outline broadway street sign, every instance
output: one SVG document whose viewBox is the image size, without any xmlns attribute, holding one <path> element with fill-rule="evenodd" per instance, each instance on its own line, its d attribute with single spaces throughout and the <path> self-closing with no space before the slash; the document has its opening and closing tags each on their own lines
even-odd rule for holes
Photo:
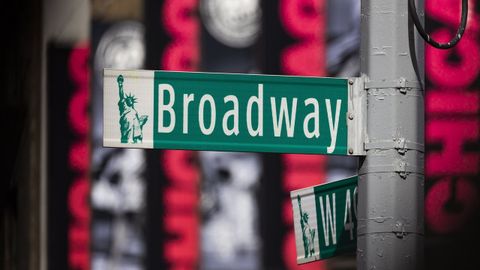
<svg viewBox="0 0 480 270">
<path fill-rule="evenodd" d="M 294 229 L 296 242 L 297 258 L 297 263 L 301 264 L 317 260 L 324 259 L 348 252 L 354 252 L 356 248 L 356 230 L 357 222 L 356 218 L 357 200 L 357 187 L 358 177 L 356 176 L 350 178 L 334 182 L 303 189 L 292 191 L 291 196 L 294 219 Z"/>
<path fill-rule="evenodd" d="M 104 146 L 109 147 L 233 151 L 350 155 L 363 155 L 365 98 L 361 79 L 355 78 L 349 79 L 259 75 L 243 74 L 192 73 L 184 72 L 104 70 Z"/>
</svg>

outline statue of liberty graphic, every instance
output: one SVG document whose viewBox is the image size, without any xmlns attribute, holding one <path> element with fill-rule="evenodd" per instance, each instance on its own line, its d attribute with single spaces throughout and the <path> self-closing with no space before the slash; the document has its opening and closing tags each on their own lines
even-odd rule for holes
<svg viewBox="0 0 480 270">
<path fill-rule="evenodd" d="M 300 221 L 302 232 L 303 242 L 305 254 L 305 258 L 307 258 L 314 255 L 315 251 L 314 243 L 315 239 L 315 229 L 312 229 L 308 223 L 309 217 L 308 213 L 303 212 L 301 203 L 301 199 L 299 195 L 297 195 L 298 205 L 299 203 L 300 217 Z"/>
<path fill-rule="evenodd" d="M 119 89 L 119 100 L 118 104 L 120 116 L 119 125 L 120 123 L 121 139 L 121 143 L 141 143 L 143 139 L 143 133 L 142 131 L 143 127 L 148 120 L 148 116 L 146 115 L 139 116 L 134 106 L 135 103 L 137 103 L 136 98 L 132 94 L 125 95 L 123 88 L 123 83 L 124 79 L 122 75 L 117 76 L 117 81 Z"/>
</svg>

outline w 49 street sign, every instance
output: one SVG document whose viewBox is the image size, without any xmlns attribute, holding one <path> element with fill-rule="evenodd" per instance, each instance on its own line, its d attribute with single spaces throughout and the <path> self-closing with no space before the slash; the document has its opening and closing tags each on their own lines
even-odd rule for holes
<svg viewBox="0 0 480 270">
<path fill-rule="evenodd" d="M 363 155 L 365 98 L 361 79 L 348 79 L 237 74 L 191 73 L 184 72 L 104 70 L 104 146 L 110 147 L 234 151 L 352 155 Z"/>
<path fill-rule="evenodd" d="M 293 191 L 291 193 L 291 199 L 294 217 L 294 227 L 297 255 L 297 263 L 301 264 L 317 260 L 329 258 L 347 252 L 354 252 L 356 248 L 356 230 L 357 222 L 356 218 L 357 200 L 357 189 L 358 177 L 355 176 L 350 178 L 330 183 Z"/>
</svg>

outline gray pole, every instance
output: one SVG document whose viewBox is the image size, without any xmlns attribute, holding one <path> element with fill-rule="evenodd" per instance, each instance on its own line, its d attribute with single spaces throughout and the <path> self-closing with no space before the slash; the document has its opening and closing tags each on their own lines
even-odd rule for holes
<svg viewBox="0 0 480 270">
<path fill-rule="evenodd" d="M 361 161 L 359 173 L 357 263 L 357 269 L 423 269 L 424 209 L 424 97 L 421 84 L 423 80 L 423 44 L 413 29 L 413 23 L 409 27 L 408 0 L 362 0 L 361 23 L 361 73 L 366 79 L 365 87 L 367 91 L 367 141 L 365 145 L 368 154 Z M 418 14 L 423 14 L 423 1 L 417 4 Z"/>
</svg>

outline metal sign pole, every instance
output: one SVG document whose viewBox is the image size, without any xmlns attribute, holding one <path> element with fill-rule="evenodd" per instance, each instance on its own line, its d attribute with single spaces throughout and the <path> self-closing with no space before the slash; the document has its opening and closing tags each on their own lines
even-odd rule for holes
<svg viewBox="0 0 480 270">
<path fill-rule="evenodd" d="M 358 216 L 357 269 L 421 269 L 423 265 L 424 220 L 423 216 L 424 202 L 424 95 L 421 85 L 423 78 L 423 42 L 414 38 L 413 22 L 409 24 L 408 1 L 390 0 L 362 0 L 362 14 L 361 72 L 365 79 L 365 88 L 367 92 L 367 140 L 365 144 L 367 155 L 361 160 L 358 187 L 359 195 Z M 419 12 L 423 5 L 422 1 L 416 5 Z"/>
</svg>

